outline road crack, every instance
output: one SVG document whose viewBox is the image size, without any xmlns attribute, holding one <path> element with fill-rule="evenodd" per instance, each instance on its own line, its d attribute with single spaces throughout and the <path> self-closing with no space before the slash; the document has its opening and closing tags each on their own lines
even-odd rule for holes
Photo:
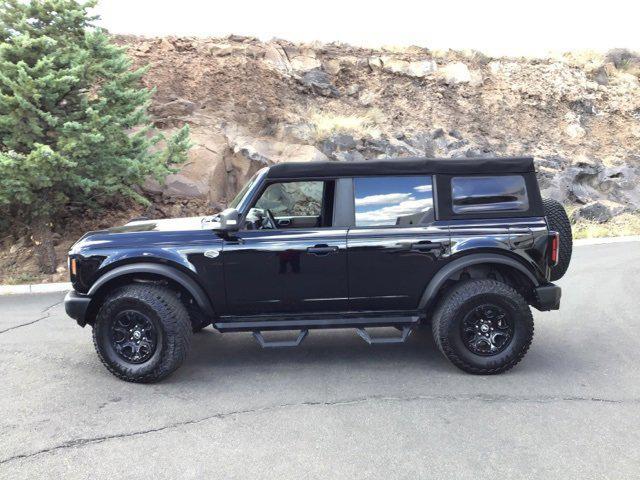
<svg viewBox="0 0 640 480">
<path fill-rule="evenodd" d="M 21 324 L 10 327 L 3 330 L 0 330 L 0 334 L 13 330 L 26 326 L 34 324 L 38 322 L 46 319 L 50 317 L 51 313 L 51 309 L 55 308 L 57 306 L 61 305 L 65 300 L 61 300 L 47 307 L 41 311 L 42 316 L 34 320 Z"/>
<path fill-rule="evenodd" d="M 0 461 L 0 465 L 15 461 L 70 448 L 79 448 L 112 440 L 136 437 L 159 432 L 168 431 L 187 426 L 195 425 L 209 421 L 250 414 L 256 414 L 286 409 L 304 407 L 321 407 L 350 406 L 373 402 L 415 402 L 419 401 L 448 402 L 474 401 L 489 403 L 528 403 L 541 404 L 563 402 L 582 402 L 606 404 L 640 404 L 640 399 L 613 399 L 597 397 L 563 396 L 519 397 L 500 395 L 424 395 L 400 397 L 390 396 L 374 395 L 349 399 L 340 399 L 332 401 L 309 401 L 305 402 L 277 404 L 260 407 L 221 412 L 194 419 L 189 419 L 149 429 L 84 438 L 73 439 L 54 446 L 29 453 L 18 454 Z"/>
</svg>

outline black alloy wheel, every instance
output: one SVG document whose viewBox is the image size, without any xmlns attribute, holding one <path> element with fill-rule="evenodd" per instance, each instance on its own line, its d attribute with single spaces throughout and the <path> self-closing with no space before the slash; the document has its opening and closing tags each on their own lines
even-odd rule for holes
<svg viewBox="0 0 640 480">
<path fill-rule="evenodd" d="M 491 356 L 501 353 L 509 344 L 513 338 L 514 326 L 513 320 L 507 312 L 499 305 L 487 303 L 478 306 L 469 312 L 465 317 L 461 323 L 461 332 L 464 344 L 469 351 L 478 355 Z"/>
<path fill-rule="evenodd" d="M 111 344 L 115 351 L 121 358 L 130 363 L 136 364 L 143 363 L 151 357 L 157 348 L 158 333 L 154 324 L 148 316 L 136 310 L 126 310 L 119 313 L 113 318 L 110 331 L 111 335 Z"/>
</svg>

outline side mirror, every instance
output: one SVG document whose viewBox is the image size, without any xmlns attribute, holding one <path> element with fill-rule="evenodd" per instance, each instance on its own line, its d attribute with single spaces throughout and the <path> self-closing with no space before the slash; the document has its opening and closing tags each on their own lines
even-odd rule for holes
<svg viewBox="0 0 640 480">
<path fill-rule="evenodd" d="M 228 208 L 224 210 L 219 214 L 221 230 L 226 231 L 235 231 L 239 230 L 240 226 L 239 224 L 240 214 L 235 208 Z"/>
</svg>

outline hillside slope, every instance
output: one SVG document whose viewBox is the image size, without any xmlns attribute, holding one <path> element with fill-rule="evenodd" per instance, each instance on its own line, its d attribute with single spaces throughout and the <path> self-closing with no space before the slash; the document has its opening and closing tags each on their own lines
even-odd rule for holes
<svg viewBox="0 0 640 480">
<path fill-rule="evenodd" d="M 346 161 L 391 156 L 473 157 L 487 155 L 533 155 L 536 161 L 543 194 L 566 203 L 580 234 L 631 233 L 640 227 L 640 110 L 639 59 L 625 51 L 610 52 L 609 56 L 574 53 L 551 59 L 490 58 L 478 52 L 437 52 L 417 47 L 374 50 L 339 44 L 295 44 L 284 41 L 263 42 L 250 38 L 234 36 L 220 39 L 116 37 L 116 41 L 127 48 L 136 65 L 151 64 L 144 83 L 157 89 L 151 109 L 156 126 L 169 131 L 189 122 L 194 143 L 188 162 L 162 186 L 150 181 L 143 187 L 154 203 L 147 211 L 127 205 L 115 206 L 107 221 L 123 221 L 138 214 L 159 217 L 206 213 L 225 206 L 251 173 L 265 165 L 285 161 L 328 159 Z M 61 233 L 60 250 L 65 250 L 78 231 L 107 222 L 104 218 L 93 218 Z M 5 253 L 0 258 L 10 258 L 12 267 L 3 269 L 7 278 L 23 266 Z"/>
<path fill-rule="evenodd" d="M 434 52 L 421 48 L 374 50 L 335 44 L 298 45 L 283 41 L 262 42 L 244 37 L 213 39 L 119 37 L 118 41 L 127 47 L 137 64 L 152 64 L 145 82 L 157 88 L 153 110 L 158 127 L 169 128 L 190 122 L 196 146 L 182 173 L 169 178 L 166 186 L 147 185 L 147 191 L 169 198 L 198 198 L 220 206 L 232 197 L 246 177 L 262 165 L 282 161 L 322 159 L 349 160 L 387 156 L 423 155 L 449 157 L 469 157 L 485 155 L 533 155 L 536 159 L 544 194 L 577 209 L 573 218 L 601 222 L 639 208 L 638 166 L 640 162 L 640 95 L 638 58 L 623 51 L 611 52 L 609 56 L 573 54 L 554 59 L 491 59 L 477 52 Z"/>
</svg>

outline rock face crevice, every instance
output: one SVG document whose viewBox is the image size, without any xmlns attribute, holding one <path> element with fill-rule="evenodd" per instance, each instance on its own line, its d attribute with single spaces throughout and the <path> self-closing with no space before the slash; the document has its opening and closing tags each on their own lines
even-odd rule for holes
<svg viewBox="0 0 640 480">
<path fill-rule="evenodd" d="M 144 190 L 161 198 L 204 202 L 221 209 L 253 173 L 264 166 L 285 161 L 356 161 L 379 157 L 426 156 L 467 158 L 491 155 L 534 155 L 543 194 L 575 206 L 574 217 L 601 222 L 623 212 L 635 212 L 640 206 L 640 111 L 639 58 L 630 52 L 602 54 L 570 53 L 555 58 L 537 59 L 490 58 L 478 52 L 441 52 L 415 47 L 373 50 L 340 44 L 295 44 L 281 40 L 264 43 L 253 38 L 233 36 L 219 39 L 117 37 L 117 41 L 126 47 L 137 65 L 152 64 L 144 82 L 157 88 L 151 110 L 156 126 L 169 131 L 189 122 L 194 142 L 189 161 L 162 186 L 148 181 Z"/>
</svg>

